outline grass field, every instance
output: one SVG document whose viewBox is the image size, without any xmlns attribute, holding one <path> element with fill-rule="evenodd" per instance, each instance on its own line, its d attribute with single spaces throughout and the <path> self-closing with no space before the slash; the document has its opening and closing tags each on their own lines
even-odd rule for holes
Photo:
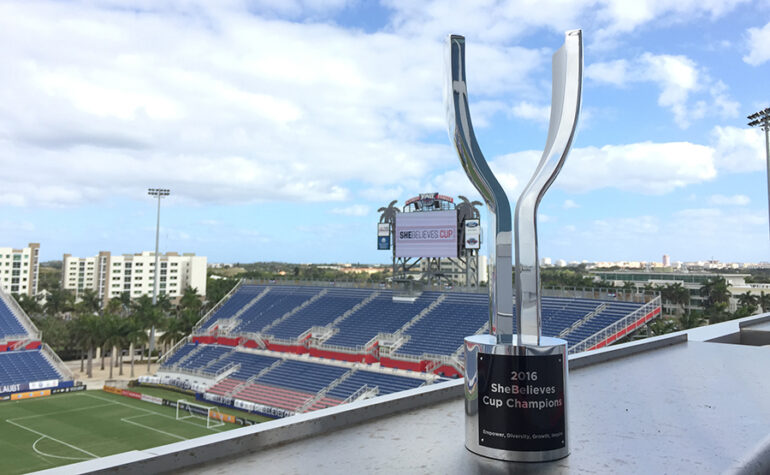
<svg viewBox="0 0 770 475">
<path fill-rule="evenodd" d="M 131 450 L 140 450 L 233 429 L 241 427 L 230 423 L 207 430 L 205 420 L 196 418 L 176 420 L 175 409 L 98 391 L 84 391 L 35 399 L 0 403 L 0 457 L 3 474 L 24 473 L 115 454 Z"/>
</svg>

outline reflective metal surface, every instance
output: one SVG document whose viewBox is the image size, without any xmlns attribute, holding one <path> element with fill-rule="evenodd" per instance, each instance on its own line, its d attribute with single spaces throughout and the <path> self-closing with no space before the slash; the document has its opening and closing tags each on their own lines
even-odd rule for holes
<svg viewBox="0 0 770 475">
<path fill-rule="evenodd" d="M 536 216 L 538 206 L 543 196 L 557 176 L 566 158 L 574 136 L 581 104 L 583 60 L 582 37 L 581 29 L 565 32 L 565 44 L 553 55 L 552 66 L 552 99 L 549 131 L 546 146 L 537 168 L 518 200 L 515 213 L 516 301 L 516 315 L 518 331 L 518 344 L 538 345 L 541 337 L 540 279 L 537 246 L 537 227 Z"/>
<path fill-rule="evenodd" d="M 512 341 L 513 328 L 512 281 L 512 231 L 510 203 L 505 192 L 490 169 L 481 151 L 474 134 L 469 110 L 465 66 L 465 40 L 462 36 L 450 35 L 446 50 L 446 62 L 448 83 L 446 93 L 447 116 L 450 138 L 456 149 L 463 167 L 466 173 L 487 204 L 494 229 L 487 241 L 489 249 L 490 307 L 490 333 L 497 336 L 498 341 Z"/>
<path fill-rule="evenodd" d="M 567 366 L 568 368 L 567 342 L 561 339 L 548 337 L 541 338 L 541 345 L 537 346 L 518 345 L 505 343 L 498 343 L 495 337 L 490 335 L 476 335 L 465 338 L 465 355 L 466 367 L 465 390 L 465 435 L 466 447 L 471 451 L 480 455 L 500 460 L 523 462 L 536 462 L 556 460 L 568 456 L 570 451 L 568 437 L 563 449 L 544 451 L 519 451 L 503 450 L 482 446 L 478 442 L 479 420 L 478 415 L 479 405 L 478 368 L 475 363 L 479 354 L 525 356 L 560 355 L 562 359 L 563 388 L 567 388 L 568 378 Z M 569 409 L 566 390 L 564 396 L 565 434 L 569 434 L 569 421 L 568 417 Z"/>
</svg>

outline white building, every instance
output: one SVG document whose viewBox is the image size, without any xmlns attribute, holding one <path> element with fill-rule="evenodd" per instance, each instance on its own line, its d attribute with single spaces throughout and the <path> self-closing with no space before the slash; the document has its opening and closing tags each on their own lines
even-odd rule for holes
<svg viewBox="0 0 770 475">
<path fill-rule="evenodd" d="M 5 293 L 25 294 L 29 296 L 37 295 L 39 268 L 39 243 L 29 243 L 27 247 L 19 249 L 8 247 L 0 247 L 0 284 Z"/>
<path fill-rule="evenodd" d="M 95 257 L 78 258 L 64 253 L 62 267 L 62 287 L 77 294 L 87 289 L 94 290 L 105 304 L 111 299 L 118 297 L 124 292 L 128 292 L 132 299 L 144 295 L 152 295 L 154 283 L 155 253 L 148 251 L 137 254 L 112 255 L 106 251 L 102 251 Z M 170 252 L 159 257 L 160 268 L 158 294 L 166 294 L 171 298 L 180 297 L 187 286 L 195 288 L 198 294 L 204 296 L 206 292 L 206 279 L 207 261 L 206 257 Z"/>
</svg>

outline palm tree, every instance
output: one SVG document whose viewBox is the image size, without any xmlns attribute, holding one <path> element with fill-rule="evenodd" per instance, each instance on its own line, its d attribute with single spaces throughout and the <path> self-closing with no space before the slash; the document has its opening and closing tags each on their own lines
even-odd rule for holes
<svg viewBox="0 0 770 475">
<path fill-rule="evenodd" d="M 134 378 L 135 350 L 136 345 L 143 345 L 147 340 L 147 334 L 144 325 L 134 316 L 126 319 L 125 338 L 129 345 L 130 360 L 131 368 L 130 377 Z"/>
<path fill-rule="evenodd" d="M 103 344 L 105 348 L 113 347 L 110 354 L 109 375 L 109 379 L 113 379 L 113 372 L 115 355 L 117 348 L 121 342 L 121 336 L 120 331 L 121 320 L 117 315 L 106 313 L 101 318 Z"/>
<path fill-rule="evenodd" d="M 747 314 L 752 315 L 757 309 L 759 302 L 760 298 L 754 295 L 752 295 L 750 291 L 746 292 L 738 296 L 738 303 L 740 307 L 744 308 Z"/>
<path fill-rule="evenodd" d="M 87 360 L 86 373 L 89 378 L 93 377 L 92 368 L 92 362 L 95 347 L 100 343 L 101 335 L 101 323 L 98 316 L 88 313 L 80 313 L 74 321 L 74 333 L 77 343 L 87 351 Z"/>
<path fill-rule="evenodd" d="M 681 306 L 682 313 L 686 313 L 686 307 L 690 301 L 690 293 L 688 289 L 683 286 L 679 281 L 674 283 L 666 286 L 669 298 L 671 303 L 677 306 Z"/>
<path fill-rule="evenodd" d="M 45 313 L 51 316 L 55 316 L 72 309 L 72 295 L 69 291 L 58 288 L 54 288 L 49 291 L 44 308 Z"/>
<path fill-rule="evenodd" d="M 202 307 L 202 303 L 201 299 L 197 294 L 197 289 L 189 286 L 183 290 L 183 294 L 179 302 L 178 310 L 182 311 L 185 310 L 192 310 L 198 313 Z"/>
<path fill-rule="evenodd" d="M 694 328 L 703 325 L 707 320 L 702 312 L 695 311 L 691 311 L 685 313 L 679 317 L 679 329 L 684 330 Z"/>
<path fill-rule="evenodd" d="M 102 302 L 95 290 L 90 289 L 86 289 L 80 296 L 80 304 L 84 310 L 93 313 L 97 313 L 101 310 L 102 306 Z"/>
<path fill-rule="evenodd" d="M 458 219 L 458 223 L 461 223 L 467 219 L 479 218 L 481 212 L 475 207 L 484 205 L 479 201 L 469 201 L 465 196 L 459 195 L 457 196 L 463 201 L 456 206 L 457 213 Z"/>
<path fill-rule="evenodd" d="M 761 308 L 763 313 L 768 312 L 768 309 L 770 309 L 770 294 L 766 294 L 762 291 L 759 298 L 759 305 Z"/>
<path fill-rule="evenodd" d="M 712 307 L 719 303 L 729 304 L 729 299 L 731 295 L 726 280 L 721 277 L 715 277 L 717 278 L 707 280 L 701 288 L 701 294 L 707 297 L 706 305 L 707 307 Z"/>
<path fill-rule="evenodd" d="M 157 300 L 157 304 L 153 305 L 151 297 L 143 295 L 134 301 L 134 311 L 138 321 L 142 324 L 144 329 L 151 328 L 148 351 L 147 368 L 147 372 L 150 372 L 151 357 L 150 348 L 154 348 L 154 329 L 162 322 L 163 314 L 161 307 L 168 305 L 170 308 L 170 303 L 167 298 Z"/>
<path fill-rule="evenodd" d="M 42 309 L 36 298 L 25 294 L 11 294 L 25 313 L 30 316 L 39 315 Z"/>
<path fill-rule="evenodd" d="M 380 219 L 380 223 L 394 223 L 395 221 L 396 214 L 400 212 L 399 208 L 394 206 L 397 202 L 397 200 L 392 200 L 387 207 L 382 207 L 378 209 L 378 212 L 382 213 Z"/>
</svg>

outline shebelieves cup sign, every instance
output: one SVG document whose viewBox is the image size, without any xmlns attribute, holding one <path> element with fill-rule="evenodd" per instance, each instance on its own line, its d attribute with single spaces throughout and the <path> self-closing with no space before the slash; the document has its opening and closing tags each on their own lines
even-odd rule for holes
<svg viewBox="0 0 770 475">
<path fill-rule="evenodd" d="M 457 257 L 457 214 L 456 210 L 416 213 L 399 213 L 396 217 L 396 226 L 395 239 L 396 257 Z"/>
</svg>

